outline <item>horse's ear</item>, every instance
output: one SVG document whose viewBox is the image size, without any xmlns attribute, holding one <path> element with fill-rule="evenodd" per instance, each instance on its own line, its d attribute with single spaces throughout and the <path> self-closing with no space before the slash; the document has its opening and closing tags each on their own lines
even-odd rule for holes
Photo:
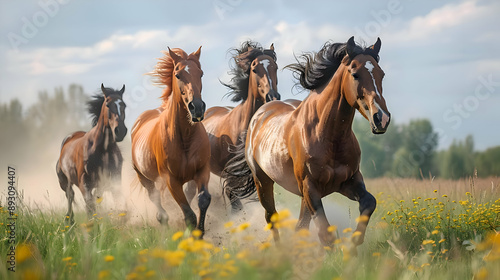
<svg viewBox="0 0 500 280">
<path fill-rule="evenodd" d="M 168 47 L 167 46 L 169 53 L 170 57 L 174 60 L 175 65 L 176 64 L 181 61 L 181 57 L 178 55 Z"/>
<path fill-rule="evenodd" d="M 347 53 L 351 60 L 352 59 L 353 59 L 355 55 L 355 48 L 356 46 L 354 40 L 354 36 L 352 36 L 347 42 L 346 47 Z"/>
<path fill-rule="evenodd" d="M 269 49 L 273 51 L 274 51 L 274 43 L 272 43 Z"/>
<path fill-rule="evenodd" d="M 202 46 L 200 46 L 197 51 L 194 52 L 190 54 L 190 56 L 192 55 L 196 56 L 198 60 L 200 59 L 201 51 Z"/>
<path fill-rule="evenodd" d="M 125 90 L 125 86 L 124 84 L 121 90 L 120 89 L 120 93 L 122 96 Z"/>
<path fill-rule="evenodd" d="M 371 49 L 375 52 L 375 53 L 377 56 L 379 52 L 381 47 L 381 42 L 380 38 L 377 38 L 377 40 L 375 44 L 369 47 Z"/>
<path fill-rule="evenodd" d="M 102 82 L 101 87 L 102 92 L 106 97 L 106 91 L 104 86 Z"/>
</svg>

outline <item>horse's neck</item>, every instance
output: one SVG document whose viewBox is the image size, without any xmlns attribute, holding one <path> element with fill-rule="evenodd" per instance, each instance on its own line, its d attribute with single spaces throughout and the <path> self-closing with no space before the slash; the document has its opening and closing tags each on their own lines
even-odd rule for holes
<svg viewBox="0 0 500 280">
<path fill-rule="evenodd" d="M 247 99 L 241 104 L 240 121 L 240 128 L 246 130 L 252 117 L 254 114 L 264 103 L 261 99 L 256 99 L 255 96 L 259 95 L 253 92 L 257 90 L 249 87 L 249 90 Z"/>
<path fill-rule="evenodd" d="M 192 138 L 195 130 L 195 125 L 188 120 L 189 113 L 183 104 L 182 101 L 175 98 L 174 93 L 172 93 L 164 107 L 166 108 L 161 115 L 161 131 L 163 135 L 160 137 L 167 137 L 171 141 L 177 141 L 188 144 Z"/>
<path fill-rule="evenodd" d="M 100 148 L 106 150 L 114 141 L 109 123 L 107 122 L 106 117 L 108 112 L 103 108 L 99 119 L 97 123 L 87 134 L 89 138 L 92 142 L 92 150 L 94 151 Z M 106 105 L 103 103 L 103 107 Z"/>
<path fill-rule="evenodd" d="M 344 96 L 344 90 L 342 86 L 342 81 L 344 74 L 341 67 L 338 72 L 336 72 L 326 87 L 319 93 L 316 105 L 317 114 L 319 118 L 318 129 L 319 134 L 328 139 L 335 141 L 341 138 L 351 136 L 353 118 L 354 118 L 355 109 L 350 106 Z"/>
</svg>

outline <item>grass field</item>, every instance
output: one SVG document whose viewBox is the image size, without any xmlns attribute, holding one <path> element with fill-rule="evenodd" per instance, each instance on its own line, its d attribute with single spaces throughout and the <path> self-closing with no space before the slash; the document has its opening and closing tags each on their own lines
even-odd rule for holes
<svg viewBox="0 0 500 280">
<path fill-rule="evenodd" d="M 280 215 L 276 218 L 282 238 L 277 245 L 270 237 L 270 231 L 265 229 L 263 212 L 259 204 L 254 202 L 252 207 L 258 210 L 243 219 L 227 216 L 212 224 L 215 214 L 207 216 L 207 233 L 204 240 L 197 239 L 198 232 L 187 232 L 181 222 L 173 222 L 169 228 L 162 227 L 151 218 L 127 219 L 128 213 L 102 211 L 88 222 L 83 212 L 77 213 L 75 225 L 69 226 L 64 223 L 64 208 L 43 209 L 18 203 L 16 226 L 15 272 L 9 271 L 10 245 L 9 212 L 2 198 L 0 221 L 5 232 L 0 243 L 1 260 L 4 264 L 0 269 L 0 279 L 496 279 L 500 273 L 500 178 L 478 179 L 471 178 L 457 181 L 394 179 L 386 178 L 366 181 L 368 188 L 377 199 L 377 208 L 371 219 L 364 244 L 357 248 L 358 256 L 352 256 L 350 242 L 358 215 L 357 204 L 337 195 L 332 195 L 324 199 L 325 207 L 335 206 L 326 212 L 339 238 L 331 248 L 320 245 L 313 225 L 310 231 L 294 232 L 299 198 L 276 189 Z"/>
</svg>

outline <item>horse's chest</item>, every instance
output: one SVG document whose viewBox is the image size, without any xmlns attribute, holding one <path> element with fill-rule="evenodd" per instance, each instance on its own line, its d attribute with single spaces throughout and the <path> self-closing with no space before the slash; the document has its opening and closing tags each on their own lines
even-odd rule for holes
<svg viewBox="0 0 500 280">
<path fill-rule="evenodd" d="M 181 152 L 171 156 L 170 155 L 167 165 L 170 172 L 176 177 L 182 180 L 191 180 L 198 171 L 202 163 L 202 159 L 194 153 L 186 152 Z"/>
</svg>

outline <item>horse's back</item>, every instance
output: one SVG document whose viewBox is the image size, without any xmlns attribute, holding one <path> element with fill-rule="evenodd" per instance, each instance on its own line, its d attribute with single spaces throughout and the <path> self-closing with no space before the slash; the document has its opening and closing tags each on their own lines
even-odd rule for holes
<svg viewBox="0 0 500 280">
<path fill-rule="evenodd" d="M 161 113 L 165 110 L 163 107 L 159 107 L 159 108 L 151 110 L 144 111 L 137 119 L 134 124 L 132 128 L 131 134 L 132 140 L 133 142 L 134 137 L 139 129 L 141 129 L 145 124 L 158 119 Z"/>
</svg>

